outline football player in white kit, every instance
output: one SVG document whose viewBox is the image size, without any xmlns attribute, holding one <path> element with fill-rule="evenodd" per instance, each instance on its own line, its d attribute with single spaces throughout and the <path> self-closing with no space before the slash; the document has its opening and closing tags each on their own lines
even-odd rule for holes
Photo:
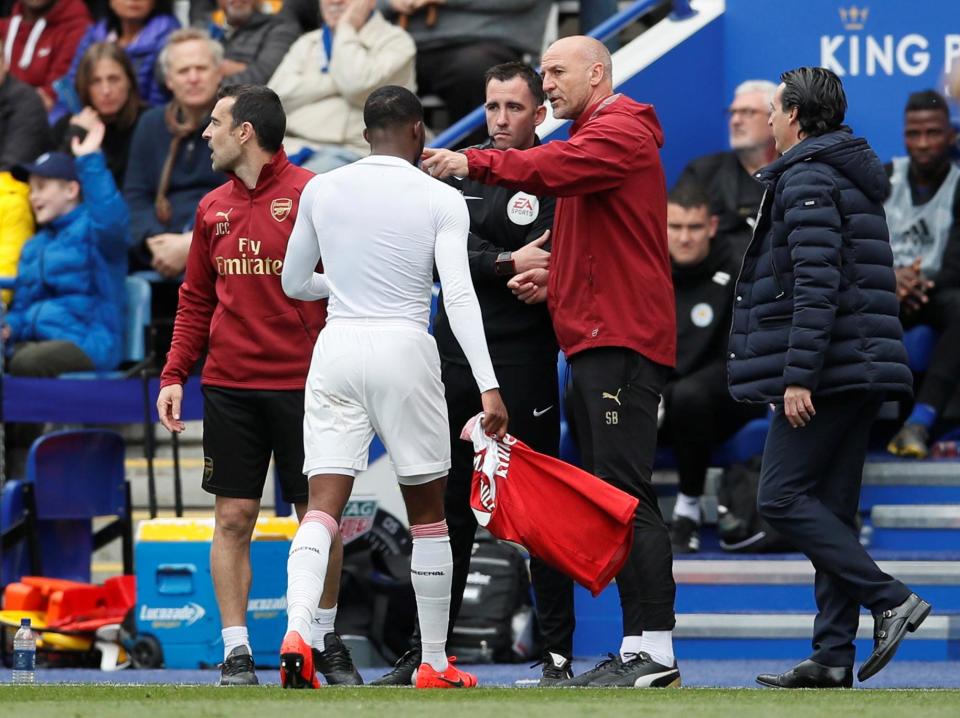
<svg viewBox="0 0 960 718">
<path fill-rule="evenodd" d="M 422 688 L 473 687 L 477 678 L 450 663 L 445 651 L 451 583 L 452 559 L 444 512 L 445 478 L 450 465 L 448 422 L 436 345 L 428 330 L 434 264 L 438 270 L 452 329 L 468 360 L 480 390 L 485 431 L 502 437 L 508 421 L 487 349 L 479 307 L 470 277 L 467 250 L 469 214 L 459 192 L 416 168 L 425 140 L 422 106 L 413 92 L 391 85 L 373 92 L 364 106 L 365 136 L 372 154 L 352 164 L 313 178 L 304 188 L 282 271 L 282 288 L 292 298 L 310 300 L 329 298 L 327 324 L 316 343 L 306 385 L 304 429 L 305 473 L 309 478 L 309 508 L 292 542 L 288 562 L 288 630 L 281 648 L 281 682 L 284 687 L 319 687 L 308 641 L 310 628 L 325 578 L 331 544 L 357 472 L 366 469 L 368 448 L 375 432 L 383 441 L 400 482 L 413 537 L 411 570 L 424 652 L 415 685 Z M 322 255 L 323 274 L 315 272 Z"/>
</svg>

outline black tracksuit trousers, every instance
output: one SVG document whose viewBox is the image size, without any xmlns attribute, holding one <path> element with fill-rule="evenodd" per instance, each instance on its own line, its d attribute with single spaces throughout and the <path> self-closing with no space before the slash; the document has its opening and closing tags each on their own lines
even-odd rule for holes
<svg viewBox="0 0 960 718">
<path fill-rule="evenodd" d="M 567 413 L 575 441 L 580 451 L 583 468 L 620 489 L 640 499 L 635 517 L 633 545 L 628 561 L 616 578 L 623 614 L 624 635 L 639 635 L 644 631 L 670 631 L 675 625 L 674 605 L 676 589 L 672 571 L 672 551 L 668 531 L 661 515 L 652 479 L 657 437 L 657 412 L 661 393 L 670 370 L 627 348 L 605 347 L 580 352 L 569 358 L 570 380 L 567 386 Z"/>
</svg>

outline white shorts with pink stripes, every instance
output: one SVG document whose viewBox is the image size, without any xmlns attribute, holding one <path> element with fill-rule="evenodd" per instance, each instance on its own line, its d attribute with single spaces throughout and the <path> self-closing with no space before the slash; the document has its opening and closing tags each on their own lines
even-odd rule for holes
<svg viewBox="0 0 960 718">
<path fill-rule="evenodd" d="M 353 476 L 367 468 L 369 447 L 375 433 L 382 439 L 401 485 L 420 485 L 445 476 L 450 469 L 450 446 L 447 412 L 440 375 L 440 362 L 434 338 L 422 329 L 406 322 L 337 320 L 329 323 L 319 335 L 306 383 L 304 426 L 305 474 L 310 477 L 320 474 L 337 474 Z"/>
</svg>

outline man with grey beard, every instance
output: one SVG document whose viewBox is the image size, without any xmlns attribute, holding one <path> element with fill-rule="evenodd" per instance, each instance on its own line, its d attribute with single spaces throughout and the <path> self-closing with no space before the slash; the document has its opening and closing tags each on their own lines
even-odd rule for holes
<svg viewBox="0 0 960 718">
<path fill-rule="evenodd" d="M 733 248 L 737 256 L 741 256 L 750 238 L 763 193 L 763 186 L 753 178 L 757 172 L 776 158 L 773 135 L 767 122 L 770 103 L 776 88 L 775 84 L 766 80 L 747 80 L 736 88 L 733 100 L 727 109 L 730 151 L 706 155 L 689 162 L 677 184 L 689 181 L 705 189 L 710 200 L 712 213 L 719 217 L 718 235 L 733 243 Z"/>
</svg>

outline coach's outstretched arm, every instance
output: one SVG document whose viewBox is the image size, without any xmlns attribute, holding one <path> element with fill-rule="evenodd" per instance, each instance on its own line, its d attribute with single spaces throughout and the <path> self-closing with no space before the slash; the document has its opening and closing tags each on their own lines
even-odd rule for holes
<svg viewBox="0 0 960 718">
<path fill-rule="evenodd" d="M 424 150 L 421 167 L 438 180 L 451 176 L 466 177 L 487 184 L 496 184 L 512 189 L 561 197 L 597 193 L 619 186 L 628 174 L 637 170 L 646 162 L 659 158 L 656 138 L 646 129 L 597 121 L 587 125 L 567 141 L 553 141 L 524 150 L 488 150 L 468 149 L 461 152 L 430 148 Z"/>
<path fill-rule="evenodd" d="M 471 279 L 467 249 L 467 237 L 469 230 L 469 215 L 464 201 L 456 196 L 457 201 L 444 204 L 439 217 L 435 248 L 435 260 L 444 294 L 444 302 L 451 328 L 467 359 L 481 394 L 484 416 L 482 423 L 484 430 L 501 437 L 506 433 L 508 418 L 507 411 L 499 392 L 499 387 L 490 358 L 482 321 L 481 311 Z"/>
<path fill-rule="evenodd" d="M 330 288 L 325 275 L 314 271 L 321 259 L 318 239 L 312 219 L 313 208 L 319 177 L 315 177 L 305 186 L 301 195 L 297 218 L 288 243 L 281 276 L 282 289 L 288 297 L 305 301 L 313 301 L 329 298 Z"/>
</svg>

